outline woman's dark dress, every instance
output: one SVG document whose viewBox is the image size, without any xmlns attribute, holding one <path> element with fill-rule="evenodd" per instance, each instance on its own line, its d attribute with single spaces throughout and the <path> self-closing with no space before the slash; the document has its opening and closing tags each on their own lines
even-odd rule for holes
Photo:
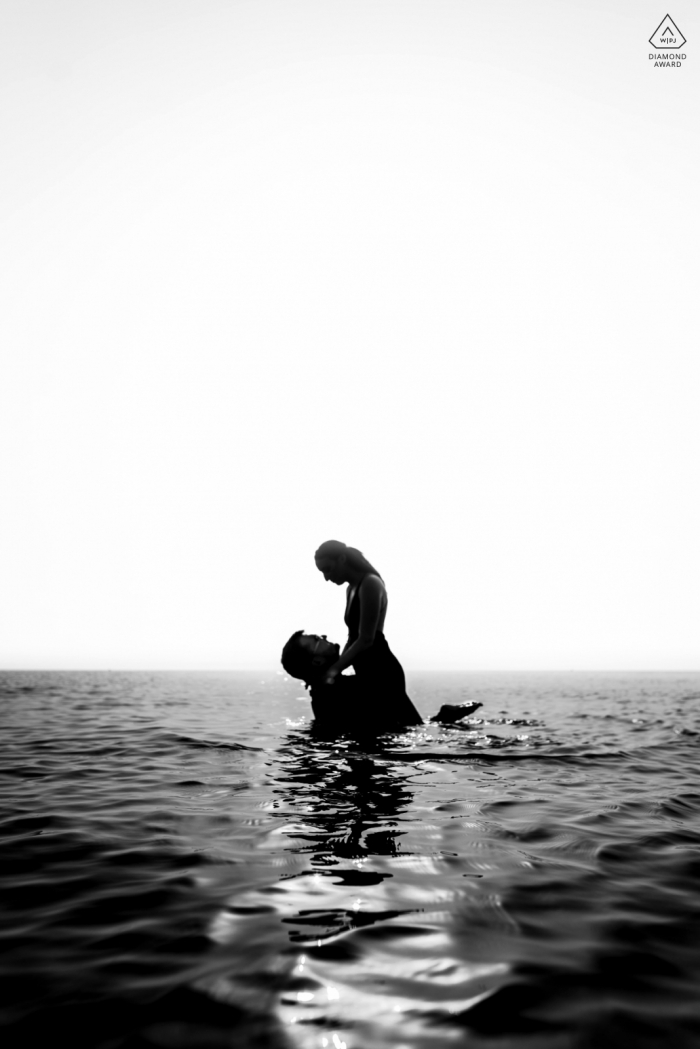
<svg viewBox="0 0 700 1049">
<path fill-rule="evenodd" d="M 385 726 L 391 728 L 422 724 L 422 719 L 406 692 L 405 674 L 401 665 L 390 649 L 383 632 L 377 631 L 372 645 L 358 654 L 354 659 L 356 703 L 347 705 L 356 708 L 347 710 L 347 715 L 353 718 L 360 717 L 368 728 L 377 728 Z M 362 581 L 356 588 L 345 615 L 349 644 L 353 643 L 359 636 L 360 616 L 360 603 L 359 592 Z"/>
</svg>

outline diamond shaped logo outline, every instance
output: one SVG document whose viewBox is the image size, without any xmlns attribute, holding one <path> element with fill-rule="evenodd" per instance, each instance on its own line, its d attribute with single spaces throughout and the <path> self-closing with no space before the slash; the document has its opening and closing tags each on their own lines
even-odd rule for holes
<svg viewBox="0 0 700 1049">
<path fill-rule="evenodd" d="M 669 14 L 666 14 L 657 28 L 649 39 L 649 42 L 658 50 L 676 50 L 681 48 L 686 44 L 686 39 L 678 28 Z M 666 27 L 666 34 L 670 33 L 677 38 L 680 38 L 680 43 L 675 44 L 661 43 L 656 43 L 655 38 L 663 36 L 662 29 Z"/>
</svg>

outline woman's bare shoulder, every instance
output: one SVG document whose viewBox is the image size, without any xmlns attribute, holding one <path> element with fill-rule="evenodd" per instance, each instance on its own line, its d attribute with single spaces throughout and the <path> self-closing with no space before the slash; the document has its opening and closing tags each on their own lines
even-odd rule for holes
<svg viewBox="0 0 700 1049">
<path fill-rule="evenodd" d="M 381 593 L 386 591 L 386 587 L 382 579 L 377 574 L 370 573 L 365 575 L 360 584 L 360 587 L 363 592 L 369 591 L 367 592 Z"/>
</svg>

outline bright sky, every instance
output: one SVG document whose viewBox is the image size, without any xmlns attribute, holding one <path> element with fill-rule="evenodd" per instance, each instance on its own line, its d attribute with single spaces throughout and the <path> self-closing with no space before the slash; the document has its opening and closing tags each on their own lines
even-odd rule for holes
<svg viewBox="0 0 700 1049">
<path fill-rule="evenodd" d="M 333 537 L 361 548 L 383 574 L 391 596 L 386 635 L 407 669 L 699 669 L 700 567 L 698 328 L 700 6 L 676 0 L 670 13 L 687 39 L 682 68 L 653 68 L 648 41 L 667 9 L 646 0 L 4 0 L 0 8 L 0 210 L 2 382 L 0 664 L 7 668 L 251 668 L 276 666 L 283 641 L 300 626 L 343 640 L 343 593 L 315 571 L 312 552 Z"/>
</svg>

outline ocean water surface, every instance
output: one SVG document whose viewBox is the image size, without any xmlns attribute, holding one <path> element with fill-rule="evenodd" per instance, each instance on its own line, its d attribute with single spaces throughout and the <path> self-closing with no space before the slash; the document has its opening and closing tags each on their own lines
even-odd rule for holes
<svg viewBox="0 0 700 1049">
<path fill-rule="evenodd" d="M 425 718 L 444 704 L 479 700 L 484 707 L 455 728 L 432 725 L 372 740 L 315 736 L 304 688 L 281 674 L 59 673 L 0 673 L 1 1034 L 4 1046 L 66 1043 L 74 1047 L 196 1049 L 213 1047 L 343 1049 L 473 1046 L 479 1049 L 700 1046 L 700 674 L 409 674 L 409 692 Z"/>
</svg>

